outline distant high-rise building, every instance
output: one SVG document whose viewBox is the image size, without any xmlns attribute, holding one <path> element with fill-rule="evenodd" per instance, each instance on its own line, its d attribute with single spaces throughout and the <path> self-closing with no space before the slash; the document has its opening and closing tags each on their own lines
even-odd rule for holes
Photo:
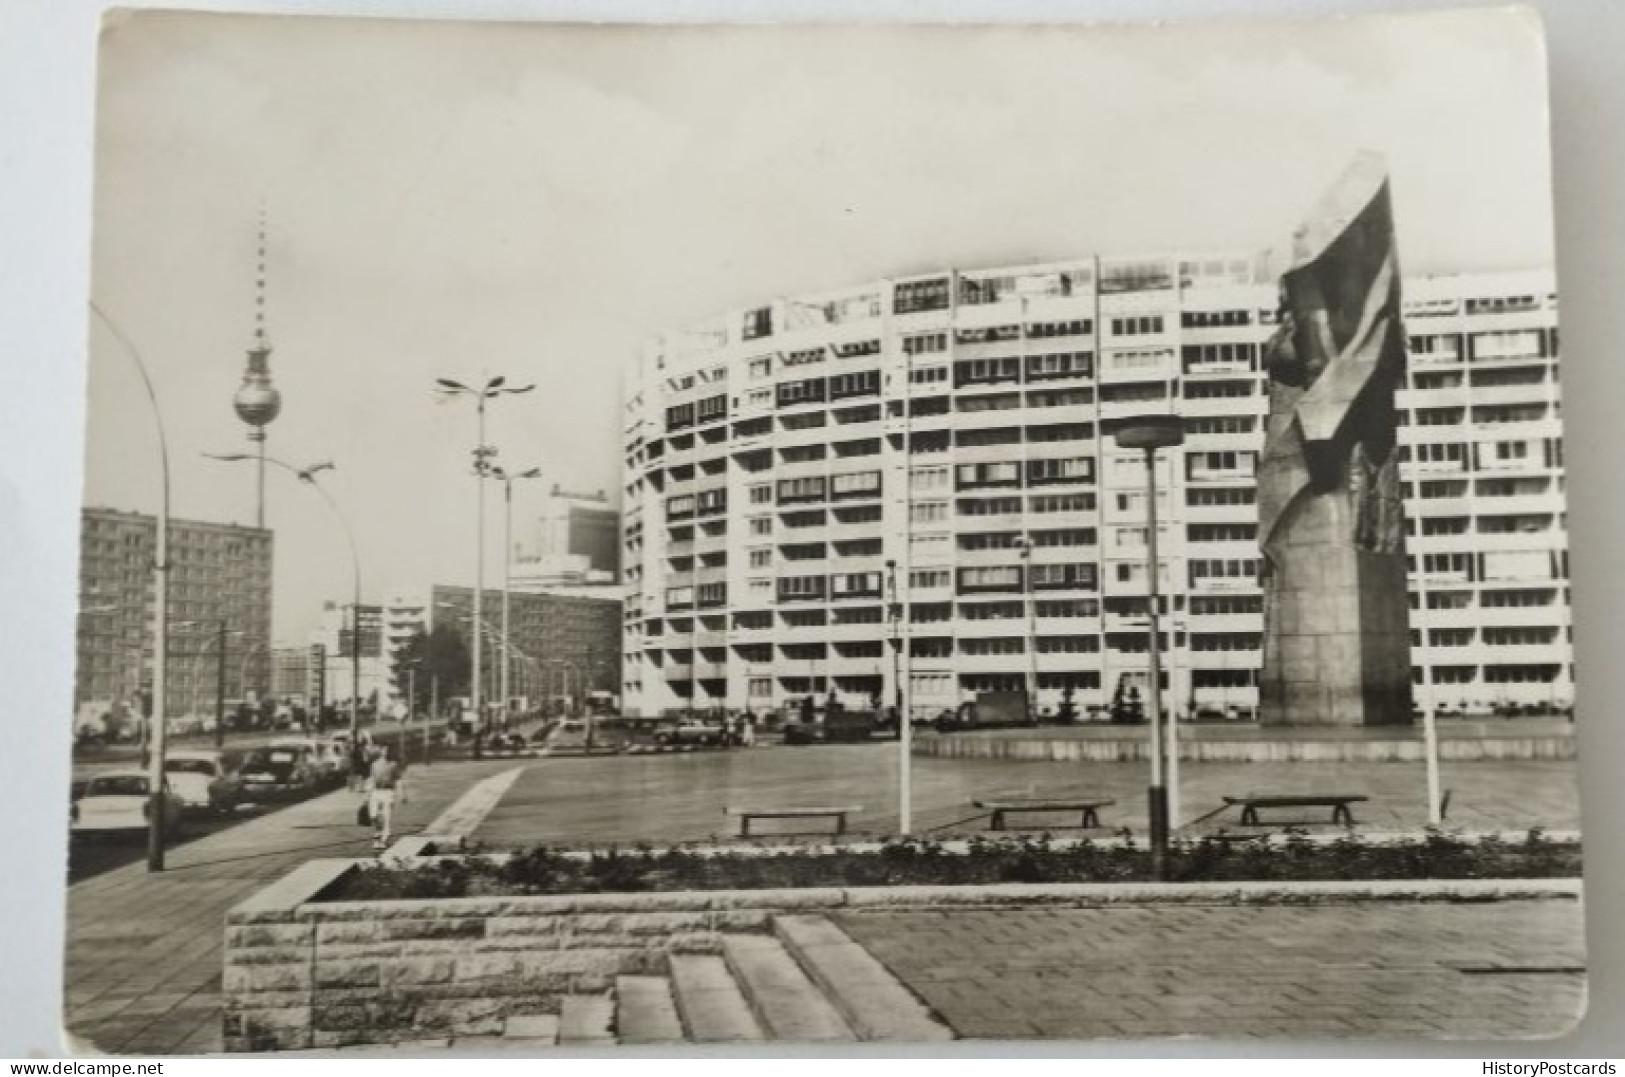
<svg viewBox="0 0 1625 1077">
<path fill-rule="evenodd" d="M 1187 440 L 1158 459 L 1158 522 L 1169 706 L 1178 711 L 1255 709 L 1262 623 L 1255 474 L 1268 400 L 1262 348 L 1276 328 L 1277 282 L 1261 258 L 1247 256 L 1087 258 L 1051 265 L 940 273 L 777 302 L 662 336 L 628 382 L 625 431 L 625 705 L 630 713 L 777 707 L 808 694 L 835 693 L 855 707 L 893 698 L 902 673 L 918 714 L 951 709 L 981 691 L 1035 688 L 1039 709 L 1106 707 L 1119 687 L 1144 688 L 1148 677 L 1145 476 L 1142 456 L 1114 445 L 1114 423 L 1151 412 L 1181 415 Z M 1569 705 L 1572 685 L 1555 288 L 1550 272 L 1410 278 L 1402 286 L 1410 361 L 1398 403 L 1416 701 L 1470 711 Z M 892 654 L 893 572 L 909 635 L 906 664 Z"/>
<path fill-rule="evenodd" d="M 513 559 L 511 573 L 516 585 L 533 589 L 557 585 L 612 584 L 618 581 L 620 565 L 620 514 L 602 490 L 589 494 L 569 492 L 554 484 L 536 521 L 533 544 L 521 544 L 510 553 Z"/>
<path fill-rule="evenodd" d="M 320 646 L 325 657 L 325 692 L 328 703 L 345 706 L 355 693 L 356 671 L 352 658 L 353 637 L 351 603 L 327 602 L 318 625 L 312 632 L 309 641 L 312 647 Z M 390 679 L 390 655 L 386 646 L 384 606 L 362 604 L 359 609 L 360 660 L 359 669 L 359 698 L 363 705 L 370 703 L 375 691 L 381 700 L 388 698 Z"/>
<path fill-rule="evenodd" d="M 312 649 L 308 647 L 279 647 L 274 649 L 270 695 L 278 700 L 292 699 L 298 701 L 304 701 L 309 693 L 311 674 Z"/>
<path fill-rule="evenodd" d="M 578 696 L 588 690 L 619 694 L 622 594 L 618 587 L 565 587 L 553 591 L 511 592 L 509 615 L 513 658 L 511 686 L 515 695 L 536 699 L 546 696 Z M 424 589 L 394 589 L 389 592 L 383 612 L 384 631 L 393 651 L 419 631 L 428 632 L 441 624 L 451 626 L 467 643 L 471 629 L 473 588 L 437 585 Z M 483 600 L 485 684 L 488 698 L 499 698 L 501 649 L 501 590 L 487 589 Z M 392 684 L 393 695 L 404 696 L 405 683 Z"/>
<path fill-rule="evenodd" d="M 270 642 L 273 532 L 231 524 L 171 519 L 169 533 L 169 646 L 165 711 L 169 715 L 212 714 L 222 668 L 227 700 L 262 698 L 271 688 Z M 92 719 L 121 705 L 137 710 L 144 693 L 150 692 L 153 654 L 153 589 L 157 520 L 151 515 L 88 506 L 82 513 L 76 709 Z M 222 624 L 226 651 L 223 666 L 219 658 Z"/>
</svg>

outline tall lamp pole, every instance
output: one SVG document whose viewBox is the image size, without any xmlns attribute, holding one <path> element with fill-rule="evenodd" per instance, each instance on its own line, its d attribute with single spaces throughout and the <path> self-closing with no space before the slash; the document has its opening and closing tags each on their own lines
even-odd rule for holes
<svg viewBox="0 0 1625 1077">
<path fill-rule="evenodd" d="M 906 643 L 904 631 L 907 609 L 899 587 L 897 561 L 889 558 L 886 563 L 890 594 L 890 615 L 892 622 L 892 643 L 894 650 L 894 686 L 897 702 L 899 729 L 899 832 L 906 836 L 912 832 L 912 775 L 911 771 L 912 719 L 905 688 L 906 680 L 902 668 L 902 657 Z"/>
<path fill-rule="evenodd" d="M 315 475 L 325 470 L 337 470 L 332 462 L 321 462 L 300 468 L 279 459 L 267 456 L 256 457 L 245 454 L 205 454 L 207 458 L 227 462 L 256 461 L 261 459 L 292 474 L 300 481 L 312 487 L 324 500 L 345 534 L 351 557 L 353 590 L 351 608 L 352 694 L 350 702 L 350 736 L 353 744 L 358 736 L 360 683 L 360 643 L 361 573 L 358 549 L 354 533 L 349 521 L 327 490 L 315 480 Z"/>
<path fill-rule="evenodd" d="M 503 484 L 505 509 L 502 601 L 501 610 L 501 662 L 500 675 L 502 724 L 505 728 L 510 720 L 511 680 L 510 592 L 511 586 L 512 538 L 512 495 L 514 482 L 541 477 L 541 469 L 534 467 L 511 475 L 499 465 L 492 465 L 491 474 Z"/>
<path fill-rule="evenodd" d="M 1033 543 L 1030 537 L 1024 534 L 1017 541 L 1023 568 L 1022 579 L 1024 610 L 1027 622 L 1027 664 L 1025 680 L 1026 702 L 1029 721 L 1036 725 L 1038 713 L 1037 694 L 1037 642 L 1035 616 L 1036 610 L 1033 591 L 1032 570 Z"/>
<path fill-rule="evenodd" d="M 475 388 L 449 378 L 436 378 L 436 389 L 447 397 L 472 396 L 476 400 L 477 420 L 477 443 L 473 452 L 477 491 L 476 508 L 476 568 L 473 601 L 473 644 L 471 660 L 471 699 L 476 721 L 483 730 L 485 724 L 482 690 L 482 670 L 483 646 L 479 627 L 483 614 L 484 550 L 484 481 L 491 468 L 491 459 L 497 452 L 485 443 L 485 418 L 487 401 L 501 395 L 526 393 L 534 389 L 534 385 L 507 387 L 505 375 L 487 379 L 483 386 Z"/>
<path fill-rule="evenodd" d="M 1155 462 L 1157 449 L 1182 445 L 1184 438 L 1183 422 L 1178 415 L 1147 415 L 1126 420 L 1115 431 L 1114 437 L 1119 448 L 1143 450 L 1146 468 L 1149 689 L 1148 693 L 1151 716 L 1151 778 L 1148 793 L 1149 819 L 1153 875 L 1160 880 L 1165 878 L 1169 839 L 1168 797 L 1164 774 L 1167 745 L 1164 738 L 1161 702 L 1160 607 L 1157 535 Z"/>
<path fill-rule="evenodd" d="M 168 443 L 159 402 L 147 365 L 133 343 L 93 300 L 90 304 L 93 315 L 105 325 L 137 367 L 150 403 L 158 436 L 161 471 L 161 503 L 156 528 L 154 563 L 154 647 L 151 715 L 148 719 L 150 758 L 148 805 L 148 842 L 147 863 L 149 872 L 164 871 L 167 724 L 166 697 L 168 634 L 168 540 L 171 484 Z"/>
</svg>

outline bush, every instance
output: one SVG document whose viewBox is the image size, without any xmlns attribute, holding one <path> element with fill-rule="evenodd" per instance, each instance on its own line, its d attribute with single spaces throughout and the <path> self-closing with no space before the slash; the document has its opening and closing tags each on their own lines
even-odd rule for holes
<svg viewBox="0 0 1625 1077">
<path fill-rule="evenodd" d="M 480 854 L 401 869 L 372 864 L 346 876 L 318 900 L 376 900 L 571 893 L 1068 882 L 1134 882 L 1152 879 L 1150 853 L 1129 839 L 1105 847 L 1087 840 L 1059 846 L 1045 833 L 1034 836 L 971 837 L 960 852 L 928 838 L 890 838 L 873 851 L 838 848 L 828 851 L 791 848 L 768 852 L 727 851 L 703 854 L 681 847 L 656 852 L 645 845 L 628 852 L 614 848 L 581 856 L 538 845 L 501 860 Z M 1222 833 L 1171 844 L 1165 874 L 1170 881 L 1244 881 L 1573 877 L 1581 872 L 1579 843 L 1554 842 L 1535 829 L 1517 844 L 1492 836 L 1472 841 L 1431 829 L 1420 839 L 1371 846 L 1352 833 L 1329 842 L 1313 842 L 1301 830 L 1274 844 L 1248 836 L 1231 841 Z"/>
</svg>

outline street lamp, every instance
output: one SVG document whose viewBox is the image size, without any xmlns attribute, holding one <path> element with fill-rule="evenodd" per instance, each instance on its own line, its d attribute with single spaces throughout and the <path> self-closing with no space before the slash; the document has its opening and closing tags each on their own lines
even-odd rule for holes
<svg viewBox="0 0 1625 1077">
<path fill-rule="evenodd" d="M 894 691 L 897 709 L 899 750 L 899 831 L 906 836 L 911 832 L 911 772 L 912 718 L 905 690 L 906 680 L 902 666 L 905 646 L 904 627 L 907 612 L 898 583 L 897 564 L 896 559 L 887 559 L 886 566 L 890 596 L 889 610 L 894 658 Z"/>
<path fill-rule="evenodd" d="M 1143 450 L 1146 468 L 1149 686 L 1149 702 L 1151 713 L 1151 777 L 1148 799 L 1153 874 L 1159 880 L 1165 878 L 1169 836 L 1168 798 L 1164 777 L 1166 745 L 1163 733 L 1161 702 L 1160 624 L 1157 534 L 1155 458 L 1157 449 L 1181 445 L 1184 440 L 1183 422 L 1179 416 L 1168 414 L 1136 417 L 1125 421 L 1115 430 L 1114 437 L 1119 448 Z"/>
<path fill-rule="evenodd" d="M 147 365 L 132 341 L 92 300 L 91 311 L 106 327 L 137 366 L 150 403 L 158 436 L 161 473 L 161 506 L 156 528 L 154 565 L 154 649 L 152 714 L 149 720 L 150 767 L 148 805 L 148 871 L 157 872 L 164 870 L 166 749 L 167 745 L 166 690 L 168 630 L 168 539 L 170 508 L 170 470 L 167 437 L 157 396 Z"/>
<path fill-rule="evenodd" d="M 534 467 L 512 475 L 498 465 L 491 465 L 491 474 L 503 483 L 505 507 L 503 573 L 501 620 L 502 653 L 500 674 L 502 723 L 505 728 L 510 720 L 509 708 L 511 697 L 510 679 L 511 675 L 510 606 L 512 548 L 512 491 L 514 482 L 541 477 L 541 468 Z"/>
<path fill-rule="evenodd" d="M 437 391 L 448 397 L 471 396 L 476 400 L 477 420 L 477 443 L 473 452 L 477 491 L 476 510 L 476 567 L 473 610 L 476 624 L 482 619 L 483 597 L 484 535 L 484 480 L 491 468 L 491 461 L 497 450 L 485 444 L 485 415 L 487 401 L 505 394 L 520 395 L 534 389 L 534 384 L 517 387 L 507 387 L 505 376 L 497 376 L 487 380 L 483 386 L 474 388 L 449 378 L 436 378 Z M 482 695 L 482 651 L 481 632 L 473 631 L 474 645 L 471 660 L 471 700 L 476 719 L 483 729 L 485 722 Z"/>
<path fill-rule="evenodd" d="M 274 465 L 292 474 L 300 481 L 312 487 L 324 500 L 345 534 L 352 560 L 353 587 L 351 624 L 352 672 L 352 695 L 350 703 L 350 735 L 352 744 L 357 741 L 359 720 L 361 634 L 359 621 L 361 604 L 361 570 L 355 535 L 348 519 L 325 488 L 315 480 L 315 475 L 325 470 L 336 470 L 335 464 L 330 461 L 321 462 L 300 468 L 273 457 L 261 455 L 257 457 L 244 454 L 217 454 L 203 453 L 204 457 L 225 462 L 260 461 Z"/>
<path fill-rule="evenodd" d="M 1033 591 L 1032 570 L 1033 541 L 1025 534 L 1016 539 L 1016 546 L 1019 551 L 1022 564 L 1022 580 L 1024 612 L 1027 620 L 1027 640 L 1026 644 L 1027 664 L 1025 683 L 1028 717 L 1029 721 L 1036 725 L 1038 712 L 1037 697 L 1037 642 L 1035 617 L 1036 609 Z"/>
</svg>

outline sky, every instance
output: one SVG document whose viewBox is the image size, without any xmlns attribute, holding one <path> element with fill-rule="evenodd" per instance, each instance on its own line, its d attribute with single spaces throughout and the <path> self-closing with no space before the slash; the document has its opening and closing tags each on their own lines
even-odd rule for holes
<svg viewBox="0 0 1625 1077">
<path fill-rule="evenodd" d="M 269 221 L 267 317 L 283 413 L 269 429 L 269 453 L 294 464 L 334 460 L 322 478 L 355 527 L 367 601 L 393 586 L 472 582 L 475 544 L 474 409 L 437 399 L 433 379 L 504 376 L 539 388 L 492 405 L 487 436 L 513 470 L 534 466 L 570 489 L 619 491 L 622 373 L 655 333 L 769 300 L 934 269 L 1053 261 L 1095 253 L 1253 251 L 1280 243 L 1357 150 L 1379 150 L 1389 161 L 1402 266 L 1407 273 L 1549 267 L 1553 263 L 1545 61 L 1537 22 L 1509 9 L 1333 20 L 1117 27 L 657 27 L 427 22 L 141 12 L 112 18 L 101 37 L 92 263 L 94 299 L 138 349 L 152 374 L 170 442 L 175 516 L 250 523 L 255 512 L 253 468 L 207 461 L 201 454 L 249 449 L 231 405 L 253 335 L 256 231 L 262 203 Z M 159 502 L 156 434 L 137 369 L 105 326 L 91 325 L 85 503 L 154 512 Z M 268 523 L 276 532 L 274 635 L 302 643 L 324 600 L 346 600 L 352 571 L 344 538 L 319 497 L 274 469 L 268 477 Z M 502 502 L 488 490 L 487 582 L 498 579 Z M 541 489 L 515 488 L 516 538 Z"/>
</svg>

